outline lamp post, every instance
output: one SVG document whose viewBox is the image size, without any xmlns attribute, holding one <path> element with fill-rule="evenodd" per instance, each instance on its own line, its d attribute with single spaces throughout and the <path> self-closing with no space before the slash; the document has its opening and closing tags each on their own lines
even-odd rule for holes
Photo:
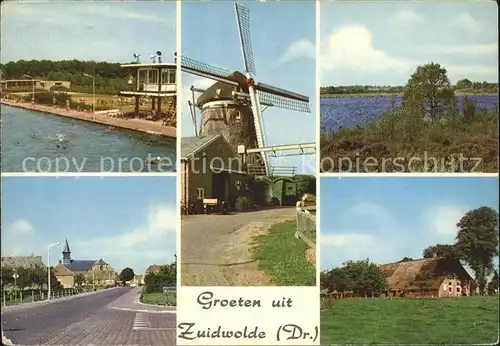
<svg viewBox="0 0 500 346">
<path fill-rule="evenodd" d="M 17 272 L 14 272 L 13 276 L 14 280 L 14 284 L 15 296 L 15 304 L 17 304 L 17 278 L 19 278 L 19 276 Z"/>
<path fill-rule="evenodd" d="M 50 300 L 51 298 L 51 280 L 50 261 L 50 249 L 53 247 L 61 244 L 61 242 L 57 242 L 57 243 L 50 244 L 47 249 L 48 253 L 47 262 L 47 266 L 48 284 L 48 292 L 47 299 Z"/>
<path fill-rule="evenodd" d="M 83 75 L 87 77 L 92 79 L 93 93 L 92 104 L 92 108 L 93 118 L 95 121 L 95 77 L 89 74 L 84 73 Z"/>
<path fill-rule="evenodd" d="M 32 80 L 32 103 L 34 106 L 35 100 L 35 81 L 34 77 L 30 76 L 31 75 L 24 74 L 24 77 L 27 78 L 28 78 Z"/>
</svg>

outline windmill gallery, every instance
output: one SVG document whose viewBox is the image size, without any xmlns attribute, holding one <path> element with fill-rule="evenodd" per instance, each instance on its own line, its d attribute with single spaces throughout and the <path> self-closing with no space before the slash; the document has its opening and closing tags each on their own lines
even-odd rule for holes
<svg viewBox="0 0 500 346">
<path fill-rule="evenodd" d="M 250 13 L 248 9 L 235 2 L 236 21 L 244 62 L 244 73 L 222 69 L 190 58 L 183 55 L 178 58 L 182 72 L 212 80 L 214 84 L 204 90 L 191 85 L 191 98 L 188 102 L 195 136 L 181 138 L 181 200 L 183 212 L 189 214 L 198 213 L 219 207 L 223 210 L 237 208 L 237 199 L 244 198 L 247 204 L 258 205 L 292 205 L 300 198 L 294 178 L 297 173 L 296 167 L 271 165 L 270 157 L 305 155 L 315 154 L 316 143 L 296 143 L 268 146 L 264 126 L 263 112 L 270 107 L 305 113 L 310 113 L 309 97 L 294 92 L 257 81 L 250 34 Z M 201 110 L 200 125 L 198 125 L 196 110 Z"/>
</svg>

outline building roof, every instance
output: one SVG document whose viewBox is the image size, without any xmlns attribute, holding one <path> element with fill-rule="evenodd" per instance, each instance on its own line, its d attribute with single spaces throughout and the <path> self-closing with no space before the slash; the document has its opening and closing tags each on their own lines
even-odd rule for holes
<svg viewBox="0 0 500 346">
<path fill-rule="evenodd" d="M 237 91 L 237 87 L 227 83 L 221 82 L 216 82 L 199 96 L 197 100 L 197 106 L 202 107 L 205 103 L 216 100 L 233 100 L 232 92 Z M 248 93 L 249 91 L 246 83 L 247 77 L 240 72 L 234 71 L 226 77 L 229 79 L 238 82 L 243 93 Z M 221 89 L 219 95 L 217 95 L 217 90 Z"/>
<path fill-rule="evenodd" d="M 169 67 L 176 68 L 177 65 L 174 63 L 165 63 L 161 62 L 163 63 L 134 63 L 122 64 L 121 67 L 124 68 L 146 68 L 151 67 L 164 68 Z"/>
<path fill-rule="evenodd" d="M 67 239 L 65 241 L 65 245 L 63 251 L 62 250 L 63 255 L 65 253 L 71 253 Z"/>
<path fill-rule="evenodd" d="M 61 263 L 58 263 L 54 268 L 54 275 L 59 276 L 72 276 L 74 275 L 72 271 L 70 270 L 65 266 Z"/>
<path fill-rule="evenodd" d="M 69 264 L 65 266 L 73 272 L 85 272 L 90 270 L 98 261 L 94 260 L 71 260 Z"/>
<path fill-rule="evenodd" d="M 152 273 L 156 273 L 160 271 L 163 266 L 164 265 L 159 265 L 153 264 L 155 265 L 151 265 L 146 269 L 145 274 Z"/>
<path fill-rule="evenodd" d="M 194 137 L 185 137 L 181 138 L 181 158 L 187 159 L 187 158 L 191 157 L 223 135 L 217 134 L 215 135 L 210 135 Z"/>
<path fill-rule="evenodd" d="M 448 259 L 441 257 L 435 257 L 433 258 L 427 258 L 381 265 L 380 268 L 385 274 L 387 278 L 387 282 L 389 289 L 393 290 L 412 289 L 416 289 L 424 287 L 429 288 L 439 288 L 444 278 L 452 275 L 471 280 L 473 280 L 458 260 Z"/>
<path fill-rule="evenodd" d="M 1 257 L 1 266 L 4 267 L 16 268 L 21 267 L 26 268 L 30 268 L 38 266 L 45 266 L 42 260 L 42 256 L 37 256 L 31 255 L 33 256 L 13 256 Z"/>
</svg>

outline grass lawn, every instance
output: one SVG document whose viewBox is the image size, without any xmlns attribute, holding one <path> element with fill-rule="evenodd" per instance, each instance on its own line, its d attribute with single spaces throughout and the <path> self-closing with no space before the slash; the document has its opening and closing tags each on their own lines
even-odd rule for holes
<svg viewBox="0 0 500 346">
<path fill-rule="evenodd" d="M 478 296 L 472 297 L 428 299 L 400 299 L 368 298 L 336 300 L 331 309 L 321 312 L 321 344 L 374 344 L 378 343 L 393 344 L 480 344 L 493 343 L 498 340 L 499 326 L 499 302 L 498 297 L 485 297 Z"/>
<path fill-rule="evenodd" d="M 168 295 L 162 292 L 151 292 L 153 293 L 148 293 L 143 295 L 141 300 L 143 303 L 159 305 L 176 305 L 176 295 L 169 293 Z"/>
<path fill-rule="evenodd" d="M 259 268 L 266 272 L 272 283 L 277 286 L 314 286 L 316 283 L 316 269 L 306 258 L 306 251 L 309 247 L 300 239 L 295 238 L 296 225 L 296 221 L 289 221 L 281 224 L 274 225 L 268 233 L 268 234 L 257 237 L 254 250 L 254 258 L 258 260 L 258 264 Z"/>
</svg>

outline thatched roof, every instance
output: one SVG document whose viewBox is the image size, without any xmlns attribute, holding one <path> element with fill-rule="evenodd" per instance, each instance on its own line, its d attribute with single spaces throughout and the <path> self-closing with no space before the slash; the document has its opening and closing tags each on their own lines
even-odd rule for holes
<svg viewBox="0 0 500 346">
<path fill-rule="evenodd" d="M 387 278 L 387 282 L 389 289 L 393 290 L 414 289 L 424 288 L 437 289 L 446 277 L 454 276 L 462 279 L 473 280 L 460 263 L 456 260 L 439 257 L 434 257 L 402 262 L 392 263 L 379 266 L 385 274 Z"/>
<path fill-rule="evenodd" d="M 211 86 L 203 93 L 199 97 L 197 100 L 197 106 L 200 107 L 204 104 L 211 101 L 218 100 L 233 100 L 232 92 L 237 91 L 237 87 L 223 82 L 216 82 Z M 229 79 L 238 82 L 240 86 L 241 92 L 248 93 L 248 88 L 246 85 L 246 76 L 239 72 L 237 70 L 226 77 Z M 220 89 L 220 93 L 217 97 L 217 90 Z"/>
</svg>

